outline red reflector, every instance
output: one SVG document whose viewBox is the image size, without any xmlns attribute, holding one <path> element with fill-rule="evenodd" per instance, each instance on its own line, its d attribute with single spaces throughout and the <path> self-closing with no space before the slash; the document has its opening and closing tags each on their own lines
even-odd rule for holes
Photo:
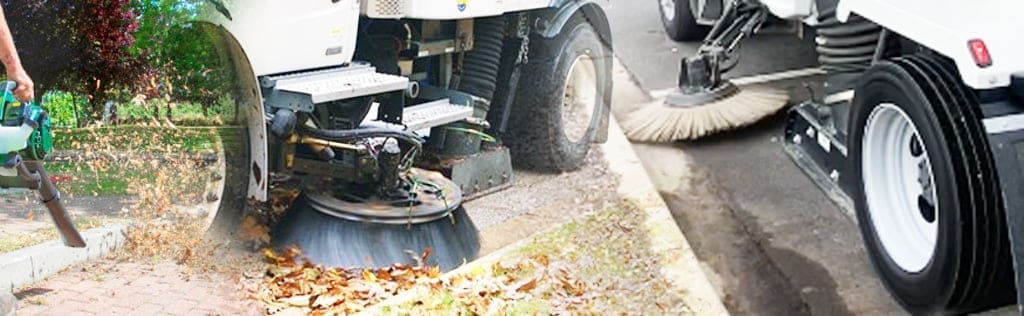
<svg viewBox="0 0 1024 316">
<path fill-rule="evenodd" d="M 973 58 L 975 62 L 979 67 L 984 68 L 992 65 L 992 60 L 988 50 L 984 42 L 980 39 L 969 40 L 968 44 Z"/>
</svg>

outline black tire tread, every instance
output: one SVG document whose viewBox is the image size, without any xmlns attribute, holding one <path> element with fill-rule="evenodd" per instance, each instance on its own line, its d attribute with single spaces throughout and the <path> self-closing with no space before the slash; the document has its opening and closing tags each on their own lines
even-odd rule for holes
<svg viewBox="0 0 1024 316">
<path fill-rule="evenodd" d="M 977 140 L 973 138 L 966 124 L 967 119 L 957 105 L 953 104 L 948 91 L 937 88 L 943 85 L 934 74 L 929 73 L 926 66 L 921 65 L 917 56 L 909 56 L 893 61 L 905 69 L 913 76 L 924 92 L 936 112 L 944 112 L 939 117 L 947 119 L 944 130 L 953 135 L 946 136 L 957 141 L 950 146 L 960 150 L 951 150 L 963 154 L 963 160 L 954 163 L 962 168 L 958 181 L 965 189 L 966 195 L 970 198 L 962 200 L 960 219 L 963 238 L 971 237 L 962 244 L 960 269 L 957 275 L 956 284 L 950 299 L 950 307 L 969 304 L 968 298 L 976 285 L 978 277 L 988 261 L 984 257 L 984 245 L 979 243 L 987 240 L 986 229 L 982 228 L 986 218 L 974 210 L 985 210 L 984 189 L 978 179 L 970 175 L 980 174 L 978 162 Z"/>
<path fill-rule="evenodd" d="M 675 7 L 674 18 L 672 21 L 665 19 L 660 3 L 658 4 L 660 16 L 667 35 L 673 40 L 683 42 L 691 42 L 703 40 L 710 30 L 710 27 L 698 23 L 690 8 L 690 0 L 678 0 Z"/>
<path fill-rule="evenodd" d="M 586 156 L 593 141 L 597 126 L 591 126 L 581 141 L 574 143 L 566 139 L 561 121 L 561 112 L 560 108 L 564 94 L 562 81 L 567 80 L 567 74 L 559 73 L 563 59 L 562 52 L 570 44 L 572 35 L 580 31 L 574 28 L 581 27 L 586 28 L 595 42 L 595 49 L 600 49 L 601 58 L 595 61 L 602 62 L 610 57 L 610 51 L 600 42 L 598 33 L 584 18 L 577 16 L 565 26 L 562 33 L 553 39 L 531 38 L 529 62 L 524 66 L 513 109 L 510 114 L 508 132 L 502 140 L 510 149 L 515 167 L 547 172 L 565 172 L 577 170 L 584 165 Z M 594 115 L 610 115 L 607 110 L 610 100 L 610 89 L 606 88 Z M 602 76 L 606 80 L 610 80 L 610 60 L 606 60 L 604 68 L 608 73 Z M 609 88 L 610 84 L 598 83 Z"/>
<path fill-rule="evenodd" d="M 963 296 L 963 303 L 994 298 L 998 301 L 1012 299 L 1005 293 L 1011 293 L 1013 288 L 1011 282 L 1000 282 L 999 277 L 1012 274 L 1012 263 L 1010 259 L 1007 227 L 1005 220 L 1005 210 L 1001 203 L 1000 189 L 995 171 L 994 161 L 987 141 L 985 137 L 986 133 L 981 121 L 983 117 L 976 98 L 973 94 L 967 92 L 965 87 L 954 73 L 955 66 L 948 60 L 931 56 L 919 56 L 911 56 L 911 60 L 917 62 L 941 83 L 939 87 L 947 87 L 949 100 L 954 100 L 954 105 L 967 105 L 954 107 L 962 110 L 964 121 L 972 137 L 977 157 L 976 161 L 980 177 L 982 210 L 987 211 L 983 214 L 985 222 L 978 227 L 986 236 L 981 245 L 985 247 L 982 257 L 984 259 L 983 266 L 979 267 L 974 287 Z M 937 93 L 943 90 L 936 87 Z"/>
<path fill-rule="evenodd" d="M 896 78 L 904 78 L 904 85 L 916 87 L 930 107 L 925 110 L 934 113 L 940 137 L 946 141 L 944 150 L 949 156 L 953 173 L 949 175 L 958 185 L 952 192 L 958 196 L 957 215 L 959 238 L 947 247 L 956 247 L 951 254 L 958 254 L 951 263 L 943 264 L 953 270 L 946 275 L 929 274 L 946 289 L 918 289 L 936 296 L 929 298 L 903 298 L 898 291 L 893 292 L 901 303 L 913 313 L 967 313 L 999 306 L 1014 301 L 1014 290 L 1006 224 L 994 166 L 978 103 L 973 93 L 960 81 L 955 68 L 949 61 L 940 56 L 918 54 L 901 57 L 874 65 L 869 72 L 885 72 Z M 877 269 L 889 269 L 877 259 L 885 254 L 873 254 L 873 261 Z M 893 282 L 903 282 L 897 278 L 884 282 L 891 290 L 895 290 Z M 869 225 L 862 222 L 862 232 L 868 234 L 874 230 Z M 866 212 L 858 207 L 858 212 L 862 214 Z M 859 141 L 851 138 L 851 142 Z"/>
</svg>

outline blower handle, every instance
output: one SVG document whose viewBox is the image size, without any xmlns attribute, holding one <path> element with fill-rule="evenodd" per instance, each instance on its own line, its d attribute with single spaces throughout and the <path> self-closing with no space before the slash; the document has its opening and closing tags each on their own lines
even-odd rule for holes
<svg viewBox="0 0 1024 316">
<path fill-rule="evenodd" d="M 5 94 L 9 94 L 13 92 L 17 87 L 17 83 L 15 81 L 7 80 L 6 81 L 0 82 L 0 88 L 2 88 L 3 89 Z"/>
</svg>

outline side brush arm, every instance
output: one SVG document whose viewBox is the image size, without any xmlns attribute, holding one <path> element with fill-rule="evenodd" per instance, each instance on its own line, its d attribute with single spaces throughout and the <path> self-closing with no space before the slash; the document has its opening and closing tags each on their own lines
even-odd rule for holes
<svg viewBox="0 0 1024 316">
<path fill-rule="evenodd" d="M 764 6 L 753 0 L 735 0 L 726 10 L 710 31 L 695 55 L 684 58 L 681 63 L 679 86 L 685 91 L 699 91 L 713 89 L 720 85 L 722 74 L 728 71 L 737 64 L 738 58 L 736 53 L 742 41 L 759 30 L 761 26 L 768 18 L 768 13 Z"/>
</svg>

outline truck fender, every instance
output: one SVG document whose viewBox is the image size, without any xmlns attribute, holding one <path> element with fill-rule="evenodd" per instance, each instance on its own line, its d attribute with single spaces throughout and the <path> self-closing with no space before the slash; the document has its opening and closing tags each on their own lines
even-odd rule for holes
<svg viewBox="0 0 1024 316">
<path fill-rule="evenodd" d="M 239 123 L 244 125 L 248 132 L 248 164 L 236 166 L 225 166 L 229 168 L 234 167 L 248 173 L 248 181 L 247 197 L 252 200 L 261 201 L 268 201 L 268 160 L 266 112 L 262 102 L 263 98 L 260 91 L 257 78 L 246 54 L 243 48 L 234 36 L 222 26 L 206 22 L 198 22 L 199 29 L 215 36 L 218 56 L 233 68 L 234 84 L 232 91 L 238 111 L 242 113 L 241 117 L 243 121 Z"/>
<path fill-rule="evenodd" d="M 594 27 L 610 54 L 606 59 L 607 69 L 613 69 L 613 57 L 612 35 L 609 21 L 605 12 L 598 4 L 590 0 L 554 0 L 548 10 L 541 11 L 538 15 L 534 29 L 534 33 L 548 39 L 554 38 L 560 34 L 566 25 L 575 15 L 580 14 Z M 594 139 L 596 143 L 606 142 L 608 137 L 611 99 L 606 98 L 605 105 Z M 609 80 L 605 88 L 608 92 L 613 89 L 612 80 Z"/>
</svg>

